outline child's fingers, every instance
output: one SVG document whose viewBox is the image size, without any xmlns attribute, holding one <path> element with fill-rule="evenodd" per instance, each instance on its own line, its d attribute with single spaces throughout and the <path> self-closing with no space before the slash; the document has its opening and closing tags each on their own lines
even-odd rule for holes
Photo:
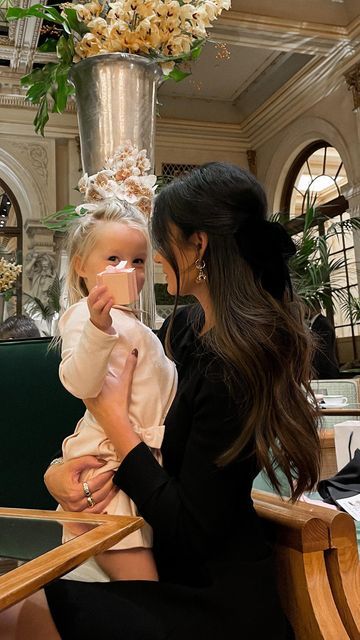
<svg viewBox="0 0 360 640">
<path fill-rule="evenodd" d="M 104 285 L 95 285 L 90 291 L 88 295 L 88 301 L 92 304 L 94 304 L 100 296 L 101 296 L 107 291 L 107 287 Z"/>
<path fill-rule="evenodd" d="M 104 307 L 103 312 L 105 313 L 109 313 L 114 303 L 113 298 L 110 298 Z"/>
<path fill-rule="evenodd" d="M 110 309 L 114 300 L 112 298 L 106 287 L 102 294 L 99 294 L 97 298 L 93 300 L 88 299 L 89 308 L 97 311 L 98 312 L 102 312 L 106 308 Z"/>
</svg>

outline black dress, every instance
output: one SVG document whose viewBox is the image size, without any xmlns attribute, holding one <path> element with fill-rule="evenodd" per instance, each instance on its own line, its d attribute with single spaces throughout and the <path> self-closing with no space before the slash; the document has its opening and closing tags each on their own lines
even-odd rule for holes
<svg viewBox="0 0 360 640">
<path fill-rule="evenodd" d="M 178 366 L 179 380 L 178 391 L 166 419 L 165 437 L 162 448 L 163 468 L 159 466 L 146 445 L 142 443 L 135 447 L 122 462 L 114 480 L 136 503 L 140 513 L 154 529 L 154 553 L 160 577 L 160 582 L 124 581 L 104 583 L 84 583 L 59 580 L 45 588 L 50 609 L 62 639 L 151 640 L 225 640 L 235 638 L 247 640 L 282 640 L 287 637 L 285 621 L 278 601 L 273 574 L 271 551 L 265 539 L 250 497 L 252 483 L 257 471 L 254 456 L 245 456 L 222 469 L 215 464 L 216 459 L 233 441 L 241 428 L 241 419 L 224 383 L 221 362 L 205 351 L 201 339 L 196 337 L 189 323 L 188 312 L 182 309 L 176 317 L 174 326 L 173 353 Z"/>
</svg>

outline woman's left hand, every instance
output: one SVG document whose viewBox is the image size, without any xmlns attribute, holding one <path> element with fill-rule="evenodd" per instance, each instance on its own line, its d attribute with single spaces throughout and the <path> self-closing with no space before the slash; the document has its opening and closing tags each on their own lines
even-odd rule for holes
<svg viewBox="0 0 360 640">
<path fill-rule="evenodd" d="M 138 351 L 135 348 L 128 357 L 123 370 L 119 376 L 115 377 L 107 374 L 102 390 L 96 398 L 89 398 L 84 400 L 86 406 L 101 426 L 113 444 L 121 460 L 125 457 L 130 450 L 140 442 L 139 437 L 134 432 L 129 419 L 129 407 L 131 396 L 132 381 L 137 362 Z"/>
</svg>

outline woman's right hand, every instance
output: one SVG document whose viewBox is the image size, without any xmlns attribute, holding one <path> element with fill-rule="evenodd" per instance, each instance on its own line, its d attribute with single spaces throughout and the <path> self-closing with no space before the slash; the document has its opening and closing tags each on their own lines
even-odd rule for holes
<svg viewBox="0 0 360 640">
<path fill-rule="evenodd" d="M 107 471 L 92 478 L 87 482 L 95 504 L 93 507 L 89 507 L 83 488 L 82 478 L 82 474 L 90 469 L 100 469 L 106 462 L 93 456 L 84 456 L 72 459 L 61 464 L 51 465 L 45 473 L 44 480 L 48 490 L 65 511 L 87 511 L 91 513 L 100 513 L 104 512 L 107 506 L 118 490 L 112 482 L 114 471 Z"/>
</svg>

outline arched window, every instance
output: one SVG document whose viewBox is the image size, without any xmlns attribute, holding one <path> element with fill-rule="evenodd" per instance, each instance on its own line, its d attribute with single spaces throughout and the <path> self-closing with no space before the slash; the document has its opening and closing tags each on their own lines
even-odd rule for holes
<svg viewBox="0 0 360 640">
<path fill-rule="evenodd" d="M 13 260 L 18 263 L 22 263 L 22 219 L 19 205 L 14 195 L 4 181 L 0 179 L 0 257 L 3 257 L 7 260 Z M 11 313 L 21 314 L 22 304 L 22 277 L 17 280 L 16 294 L 9 303 Z"/>
<path fill-rule="evenodd" d="M 348 181 L 345 168 L 337 150 L 322 139 L 306 147 L 294 162 L 289 172 L 283 192 L 281 205 L 282 217 L 293 235 L 301 232 L 307 207 L 314 205 L 316 212 L 314 226 L 319 235 L 326 237 L 333 223 L 349 221 L 348 202 L 341 192 Z M 337 336 L 343 343 L 347 342 L 347 352 L 342 360 L 352 360 L 359 357 L 356 341 L 356 337 L 359 333 L 359 327 L 347 311 L 348 302 L 351 296 L 358 299 L 359 295 L 355 261 L 353 234 L 351 230 L 343 229 L 327 239 L 329 259 L 341 265 L 330 276 L 331 288 L 337 290 L 337 295 L 332 295 L 332 303 L 325 311 L 334 324 Z"/>
</svg>

